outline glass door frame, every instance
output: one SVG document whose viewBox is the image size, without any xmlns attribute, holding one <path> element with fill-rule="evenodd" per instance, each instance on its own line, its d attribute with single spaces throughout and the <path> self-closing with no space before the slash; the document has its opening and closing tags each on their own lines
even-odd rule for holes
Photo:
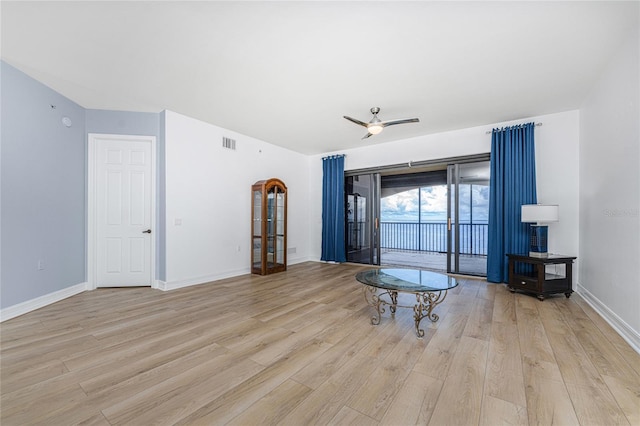
<svg viewBox="0 0 640 426">
<path fill-rule="evenodd" d="M 359 173 L 345 172 L 345 206 L 346 210 L 345 219 L 345 250 L 348 262 L 376 265 L 380 265 L 380 236 L 379 232 L 380 204 L 380 173 Z M 354 206 L 350 206 L 349 201 L 350 196 L 363 198 L 366 199 L 364 212 L 365 216 L 362 229 L 358 229 L 357 232 L 364 232 L 363 239 L 368 242 L 368 254 L 352 257 L 350 257 L 349 244 L 351 236 L 349 230 L 349 209 L 353 209 L 353 217 L 358 216 Z M 356 180 L 367 180 L 360 188 L 366 191 L 366 194 L 347 190 L 350 186 L 346 183 L 350 177 Z M 363 250 L 356 250 L 360 252 Z"/>
<path fill-rule="evenodd" d="M 345 171 L 345 180 L 349 176 L 372 174 L 377 174 L 378 178 L 377 187 L 377 195 L 374 203 L 377 209 L 376 216 L 378 225 L 379 225 L 380 209 L 380 198 L 381 194 L 380 183 L 380 174 L 395 174 L 428 169 L 432 169 L 439 166 L 443 168 L 456 164 L 460 165 L 470 163 L 490 161 L 490 152 L 474 154 L 454 157 L 449 157 L 426 160 L 411 161 L 406 163 L 383 165 L 366 168 Z M 380 237 L 377 227 L 375 230 L 376 233 L 377 261 L 376 265 L 380 263 Z M 448 271 L 451 271 L 451 256 L 448 254 Z M 345 215 L 345 232 L 347 228 L 347 215 Z M 346 186 L 345 186 L 345 207 L 347 199 Z M 449 248 L 453 245 L 453 240 L 447 244 Z M 346 231 L 345 233 L 345 247 L 347 244 Z M 460 244 L 458 241 L 458 254 L 460 250 Z M 451 217 L 450 212 L 448 212 L 448 217 Z M 458 268 L 459 266 L 459 256 L 458 258 Z M 455 264 L 455 258 L 453 262 Z"/>
<path fill-rule="evenodd" d="M 460 204 L 461 166 L 474 165 L 484 163 L 488 163 L 491 159 L 456 163 L 447 165 L 447 273 L 486 277 L 486 268 L 483 274 L 477 271 L 461 270 L 460 258 L 462 233 L 461 235 Z M 473 231 L 472 215 L 470 218 L 470 224 L 468 232 L 471 233 L 470 241 L 472 245 Z M 470 214 L 471 216 L 473 207 L 470 205 Z M 470 255 L 473 256 L 472 249 Z M 470 192 L 473 184 L 471 183 Z"/>
<path fill-rule="evenodd" d="M 459 232 L 459 163 L 447 165 L 447 273 L 457 273 L 459 270 L 459 257 L 460 253 Z"/>
</svg>

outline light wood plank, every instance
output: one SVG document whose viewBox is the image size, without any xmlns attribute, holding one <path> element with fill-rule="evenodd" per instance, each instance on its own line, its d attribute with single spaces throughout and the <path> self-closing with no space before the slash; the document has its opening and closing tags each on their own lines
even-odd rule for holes
<svg viewBox="0 0 640 426">
<path fill-rule="evenodd" d="M 343 407 L 336 415 L 327 425 L 333 425 L 340 426 L 344 425 L 363 426 L 373 426 L 378 425 L 377 421 L 359 412 L 348 407 Z"/>
<path fill-rule="evenodd" d="M 440 319 L 439 327 L 431 338 L 426 348 L 414 366 L 414 370 L 420 372 L 436 379 L 444 380 L 448 373 L 451 363 L 456 352 L 464 329 L 468 319 L 468 315 L 452 314 Z"/>
<path fill-rule="evenodd" d="M 601 375 L 608 375 L 622 378 L 633 377 L 640 378 L 636 370 L 628 363 L 640 362 L 640 355 L 630 359 L 623 355 L 601 330 L 586 314 L 577 304 L 573 303 L 562 304 L 557 306 L 562 311 L 564 319 L 572 330 L 591 361 Z M 615 333 L 610 328 L 606 334 Z"/>
<path fill-rule="evenodd" d="M 161 419 L 168 424 L 176 423 L 199 409 L 228 390 L 263 371 L 264 367 L 250 360 L 244 360 L 236 363 L 228 363 L 226 368 L 219 370 L 209 367 L 205 370 L 210 373 L 204 376 L 200 368 L 195 368 L 173 377 L 125 400 L 102 410 L 103 414 L 112 425 L 121 424 L 149 424 Z M 216 365 L 219 361 L 214 358 L 207 363 Z"/>
<path fill-rule="evenodd" d="M 374 327 L 366 327 L 363 332 L 360 327 L 357 328 L 323 353 L 312 363 L 310 363 L 292 376 L 294 380 L 306 385 L 311 388 L 316 389 L 331 377 L 346 364 L 359 354 L 364 346 L 372 339 L 376 339 L 379 329 Z"/>
<path fill-rule="evenodd" d="M 629 379 L 621 379 L 616 377 L 602 376 L 609 389 L 613 395 L 618 405 L 625 414 L 628 422 L 632 425 L 636 425 L 640 424 L 640 382 Z"/>
<path fill-rule="evenodd" d="M 540 301 L 527 295 L 519 295 L 516 299 L 516 310 L 518 330 L 520 342 L 520 346 L 523 356 L 534 360 L 541 363 L 555 363 L 555 357 L 547 338 L 544 327 L 542 323 L 537 304 Z"/>
<path fill-rule="evenodd" d="M 542 302 L 528 295 L 509 292 L 505 286 L 464 279 L 435 310 L 441 319 L 434 323 L 423 319 L 424 339 L 416 339 L 411 309 L 399 309 L 395 316 L 386 311 L 379 326 L 371 325 L 372 308 L 365 303 L 361 285 L 353 277 L 367 265 L 338 265 L 311 262 L 290 266 L 286 272 L 269 276 L 245 275 L 168 292 L 144 288 L 107 289 L 85 292 L 0 324 L 0 421 L 1 425 L 46 424 L 294 424 L 433 424 L 640 424 L 640 356 L 578 296 L 549 298 Z M 411 295 L 403 295 L 404 301 L 412 304 Z"/>
<path fill-rule="evenodd" d="M 386 425 L 402 425 L 427 424 L 431 416 L 442 387 L 442 382 L 420 373 L 413 371 L 407 378 L 382 418 L 379 424 Z"/>
<path fill-rule="evenodd" d="M 463 332 L 464 336 L 485 340 L 489 340 L 491 329 L 491 323 L 493 315 L 493 310 L 494 304 L 493 300 L 489 300 L 481 298 L 476 298 L 472 306 L 470 315 Z"/>
<path fill-rule="evenodd" d="M 374 371 L 382 365 L 381 360 L 359 353 L 340 368 L 326 381 L 313 392 L 283 419 L 283 424 L 299 425 L 314 424 L 325 424 L 331 421 L 345 405 L 347 400 L 364 382 Z"/>
<path fill-rule="evenodd" d="M 623 337 L 616 332 L 605 319 L 598 314 L 594 309 L 579 296 L 577 297 L 572 297 L 572 301 L 576 304 L 593 323 L 606 337 L 617 350 L 626 360 L 629 365 L 635 370 L 636 374 L 640 377 L 640 353 L 634 351 L 632 347 L 625 341 Z M 589 321 L 585 321 L 585 325 L 589 325 Z"/>
<path fill-rule="evenodd" d="M 579 423 L 570 398 L 564 383 L 553 380 L 534 374 L 530 374 L 525 380 L 528 418 L 530 425 L 578 425 Z"/>
<path fill-rule="evenodd" d="M 384 362 L 380 368 L 375 369 L 369 377 L 347 402 L 348 406 L 377 420 L 381 419 L 389 406 L 402 387 L 411 371 L 401 368 L 397 364 L 390 362 Z"/>
<path fill-rule="evenodd" d="M 321 354 L 328 349 L 328 345 L 320 341 L 311 341 L 305 344 L 299 345 L 264 369 L 249 377 L 217 397 L 211 398 L 209 402 L 203 405 L 197 410 L 182 418 L 177 424 L 187 425 L 196 421 L 200 424 L 210 424 L 215 422 L 225 423 L 239 415 L 249 407 L 279 386 L 304 366 L 311 362 Z"/>
<path fill-rule="evenodd" d="M 528 422 L 526 408 L 501 399 L 486 395 L 483 400 L 481 419 L 479 424 L 482 426 L 507 425 L 517 425 L 528 426 Z"/>
<path fill-rule="evenodd" d="M 270 392 L 228 423 L 226 424 L 239 426 L 250 425 L 258 425 L 277 424 L 313 390 L 308 387 L 291 380 L 287 380 Z"/>
<path fill-rule="evenodd" d="M 494 322 L 492 326 L 488 352 L 485 382 L 485 396 L 491 396 L 511 403 L 515 406 L 526 407 L 522 361 L 518 332 L 516 324 L 499 322 Z"/>
<path fill-rule="evenodd" d="M 567 389 L 580 424 L 597 426 L 606 424 L 625 425 L 629 424 L 625 415 L 618 405 L 608 389 L 605 385 L 599 386 L 583 386 L 572 383 L 566 383 Z"/>
<path fill-rule="evenodd" d="M 492 323 L 500 322 L 501 323 L 509 323 L 515 325 L 517 320 L 515 302 L 516 294 L 512 293 L 507 290 L 506 285 L 498 285 L 495 292 L 494 307 L 492 321 Z"/>
<path fill-rule="evenodd" d="M 450 372 L 445 381 L 429 424 L 433 425 L 452 424 L 479 424 L 481 408 L 488 348 L 488 341 L 463 336 L 451 366 Z"/>
<path fill-rule="evenodd" d="M 0 380 L 3 394 L 7 394 L 28 386 L 39 383 L 64 374 L 69 371 L 61 360 L 52 360 L 41 364 L 30 365 L 26 368 L 22 369 L 12 369 L 12 371 L 8 368 L 1 369 Z"/>
</svg>

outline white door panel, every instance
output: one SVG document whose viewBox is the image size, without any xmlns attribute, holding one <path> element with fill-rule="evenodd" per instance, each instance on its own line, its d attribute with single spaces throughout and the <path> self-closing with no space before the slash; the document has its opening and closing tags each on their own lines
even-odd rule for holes
<svg viewBox="0 0 640 426">
<path fill-rule="evenodd" d="M 133 137 L 98 137 L 94 135 L 95 163 L 95 275 L 97 287 L 150 286 L 152 278 L 152 234 L 143 232 L 152 228 L 152 140 Z"/>
</svg>

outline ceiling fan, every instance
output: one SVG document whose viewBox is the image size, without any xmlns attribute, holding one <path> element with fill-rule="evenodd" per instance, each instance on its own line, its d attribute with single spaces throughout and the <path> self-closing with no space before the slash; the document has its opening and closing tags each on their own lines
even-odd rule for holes
<svg viewBox="0 0 640 426">
<path fill-rule="evenodd" d="M 356 124 L 366 127 L 368 132 L 362 139 L 365 139 L 373 135 L 379 134 L 383 129 L 385 127 L 393 125 L 409 123 L 419 122 L 419 118 L 404 119 L 390 120 L 386 121 L 382 121 L 376 116 L 380 111 L 380 107 L 374 107 L 370 109 L 370 110 L 374 117 L 367 123 L 347 116 L 342 116 L 346 119 Z"/>
</svg>

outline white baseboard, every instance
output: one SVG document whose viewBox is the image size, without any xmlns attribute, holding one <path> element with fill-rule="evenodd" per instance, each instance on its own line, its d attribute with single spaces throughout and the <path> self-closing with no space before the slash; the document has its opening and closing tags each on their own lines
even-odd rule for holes
<svg viewBox="0 0 640 426">
<path fill-rule="evenodd" d="M 623 338 L 634 350 L 640 354 L 640 333 L 632 328 L 623 320 L 596 297 L 578 283 L 576 286 L 577 293 Z"/>
<path fill-rule="evenodd" d="M 165 291 L 175 290 L 181 288 L 203 284 L 209 282 L 235 277 L 251 273 L 250 268 L 244 268 L 242 269 L 227 271 L 219 274 L 215 274 L 181 280 L 171 281 L 164 281 L 156 280 L 154 287 L 155 288 Z M 307 257 L 300 257 L 298 258 L 290 259 L 286 260 L 288 265 L 292 265 L 306 262 L 312 260 Z"/>
<path fill-rule="evenodd" d="M 306 262 L 314 260 L 309 257 L 300 257 L 294 258 L 288 257 L 287 259 L 287 263 L 288 265 L 292 265 Z"/>
<path fill-rule="evenodd" d="M 169 291 L 191 286 L 233 277 L 250 273 L 249 268 L 244 268 L 242 269 L 223 272 L 223 273 L 197 277 L 180 280 L 164 282 L 165 281 L 158 281 L 158 289 L 165 291 Z"/>
<path fill-rule="evenodd" d="M 59 301 L 83 292 L 90 290 L 88 282 L 83 282 L 67 288 L 20 303 L 0 310 L 0 322 L 8 320 L 46 306 Z M 244 269 L 228 271 L 222 273 L 169 282 L 160 280 L 155 280 L 151 287 L 164 291 L 168 291 L 190 286 L 233 277 L 250 273 L 249 267 Z M 299 257 L 301 258 L 289 259 L 288 264 L 292 265 L 314 260 L 307 257 Z"/>
<path fill-rule="evenodd" d="M 8 320 L 19 316 L 43 307 L 67 298 L 83 292 L 87 291 L 88 283 L 84 282 L 46 295 L 44 295 L 0 310 L 0 322 Z"/>
</svg>

